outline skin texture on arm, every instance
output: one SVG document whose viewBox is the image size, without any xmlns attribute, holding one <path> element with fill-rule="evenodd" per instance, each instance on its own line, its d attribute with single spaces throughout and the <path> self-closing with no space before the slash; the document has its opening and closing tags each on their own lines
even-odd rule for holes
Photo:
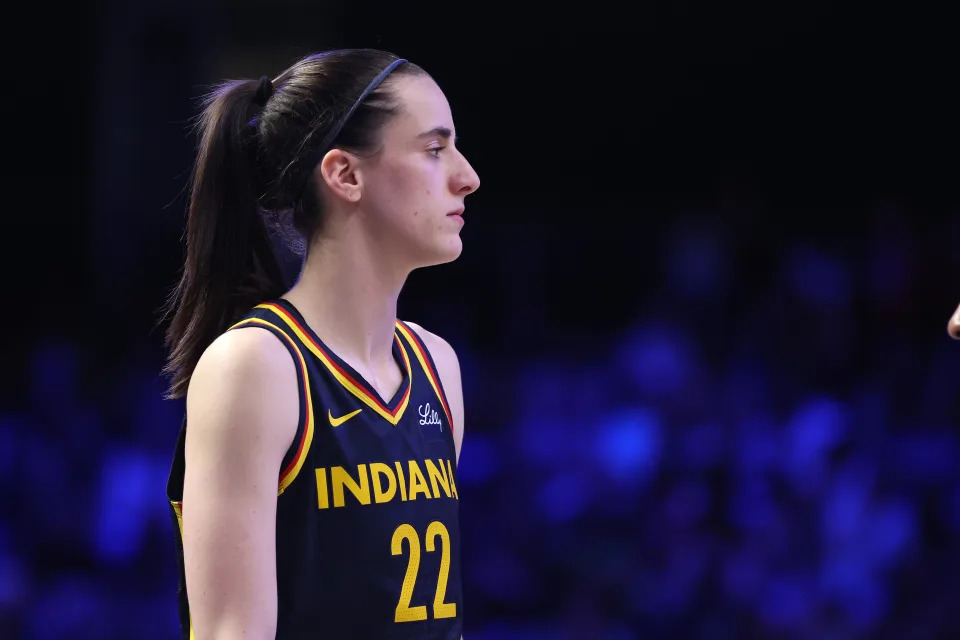
<svg viewBox="0 0 960 640">
<path fill-rule="evenodd" d="M 183 507 L 183 541 L 186 582 L 192 625 L 197 638 L 217 640 L 229 638 L 260 639 L 275 638 L 277 614 L 275 536 L 278 481 L 282 459 L 295 437 L 299 416 L 299 401 L 295 365 L 286 348 L 269 332 L 255 327 L 226 332 L 205 351 L 193 373 L 187 396 L 187 421 Z"/>
<path fill-rule="evenodd" d="M 464 424 L 464 407 L 461 374 L 458 358 L 452 346 L 442 338 L 411 322 L 405 322 L 414 329 L 430 353 L 437 367 L 450 409 L 453 422 L 456 453 L 458 462 L 463 440 Z"/>
</svg>

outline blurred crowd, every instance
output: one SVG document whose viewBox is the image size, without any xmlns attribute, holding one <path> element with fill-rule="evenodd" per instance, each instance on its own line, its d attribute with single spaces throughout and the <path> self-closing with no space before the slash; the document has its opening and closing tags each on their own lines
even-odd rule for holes
<svg viewBox="0 0 960 640">
<path fill-rule="evenodd" d="M 468 420 L 459 471 L 463 540 L 466 640 L 530 639 L 935 638 L 960 637 L 960 349 L 943 331 L 960 279 L 960 217 L 917 220 L 901 210 L 873 214 L 864 226 L 779 236 L 702 216 L 678 216 L 656 236 L 635 241 L 655 273 L 616 273 L 594 293 L 599 318 L 605 296 L 633 297 L 637 305 L 615 332 L 541 324 L 534 332 L 547 355 L 525 356 L 479 344 L 464 335 L 451 339 L 460 354 Z M 0 637 L 31 639 L 176 638 L 176 559 L 164 486 L 184 405 L 163 399 L 162 351 L 148 338 L 105 364 L 89 343 L 50 335 L 31 350 L 23 401 L 0 411 Z M 509 321 L 521 326 L 536 320 L 514 304 Z"/>
</svg>

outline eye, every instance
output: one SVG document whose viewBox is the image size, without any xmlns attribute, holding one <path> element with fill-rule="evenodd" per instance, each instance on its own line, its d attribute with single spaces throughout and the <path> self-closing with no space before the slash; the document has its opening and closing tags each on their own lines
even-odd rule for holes
<svg viewBox="0 0 960 640">
<path fill-rule="evenodd" d="M 447 147 L 434 147 L 436 148 L 432 148 L 428 149 L 428 153 L 432 154 L 434 158 L 435 157 L 439 157 L 439 152 L 446 148 Z"/>
</svg>

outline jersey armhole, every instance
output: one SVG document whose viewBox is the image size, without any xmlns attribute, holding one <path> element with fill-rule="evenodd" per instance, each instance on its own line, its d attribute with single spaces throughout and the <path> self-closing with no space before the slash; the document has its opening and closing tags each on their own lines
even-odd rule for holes
<svg viewBox="0 0 960 640">
<path fill-rule="evenodd" d="M 276 336 L 288 351 L 293 359 L 296 371 L 298 390 L 299 414 L 296 432 L 292 442 L 284 456 L 281 465 L 281 470 L 278 480 L 278 496 L 283 494 L 299 474 L 312 442 L 314 430 L 314 422 L 309 373 L 302 353 L 295 340 L 282 330 L 271 323 L 260 318 L 251 317 L 233 326 L 230 330 L 252 327 L 258 327 L 269 331 Z"/>
</svg>

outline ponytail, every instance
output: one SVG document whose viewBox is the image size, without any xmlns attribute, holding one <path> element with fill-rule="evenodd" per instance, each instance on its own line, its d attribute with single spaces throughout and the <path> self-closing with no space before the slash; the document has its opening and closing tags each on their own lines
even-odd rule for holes
<svg viewBox="0 0 960 640">
<path fill-rule="evenodd" d="M 205 97 L 198 125 L 200 140 L 196 162 L 192 172 L 186 235 L 186 259 L 180 280 L 170 297 L 163 317 L 173 316 L 165 336 L 169 356 L 163 372 L 172 378 L 167 395 L 172 398 L 185 396 L 191 375 L 203 351 L 222 333 L 252 307 L 264 300 L 279 296 L 287 289 L 258 205 L 259 183 L 256 167 L 258 151 L 256 127 L 261 109 L 257 81 L 245 80 L 223 83 Z"/>
</svg>

